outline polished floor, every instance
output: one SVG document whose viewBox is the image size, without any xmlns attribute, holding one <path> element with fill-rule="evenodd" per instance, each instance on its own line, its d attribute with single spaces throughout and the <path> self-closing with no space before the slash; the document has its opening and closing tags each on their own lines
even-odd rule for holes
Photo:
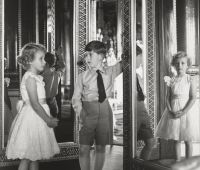
<svg viewBox="0 0 200 170">
<path fill-rule="evenodd" d="M 121 146 L 113 146 L 113 148 L 107 147 L 106 152 L 106 157 L 105 164 L 103 170 L 122 170 L 123 168 L 123 147 Z M 78 160 L 70 160 L 68 161 L 48 162 L 42 163 L 40 165 L 40 170 L 80 170 L 80 169 L 79 165 Z M 12 166 L 14 167 L 0 167 L 0 170 L 17 170 L 17 166 Z M 94 151 L 91 152 L 91 157 L 93 158 Z M 93 167 L 93 160 L 92 158 L 91 165 L 92 163 L 91 167 Z M 91 170 L 93 170 L 92 168 Z"/>
</svg>

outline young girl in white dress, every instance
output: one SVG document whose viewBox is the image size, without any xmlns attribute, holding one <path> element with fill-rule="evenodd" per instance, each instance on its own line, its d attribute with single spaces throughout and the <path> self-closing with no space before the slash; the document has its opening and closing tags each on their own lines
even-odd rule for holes
<svg viewBox="0 0 200 170">
<path fill-rule="evenodd" d="M 191 157 L 192 155 L 192 141 L 200 141 L 200 133 L 199 110 L 198 105 L 194 104 L 196 100 L 197 88 L 196 84 L 198 83 L 196 77 L 186 74 L 187 69 L 189 65 L 189 61 L 190 61 L 185 52 L 179 52 L 173 56 L 171 65 L 177 70 L 177 75 L 170 78 L 167 82 L 168 90 L 167 88 L 166 104 L 166 108 L 158 125 L 156 131 L 155 135 L 160 138 L 167 139 L 171 139 L 175 141 L 176 160 L 179 161 L 181 158 L 181 141 L 185 141 L 186 154 L 186 158 Z"/>
<path fill-rule="evenodd" d="M 39 44 L 29 43 L 24 46 L 21 51 L 21 54 L 18 58 L 18 63 L 20 64 L 27 70 L 23 76 L 20 88 L 22 99 L 17 106 L 18 112 L 12 124 L 9 136 L 8 144 L 6 150 L 6 154 L 8 159 L 21 159 L 19 167 L 19 170 L 36 170 L 40 168 L 37 160 L 48 159 L 55 155 L 59 153 L 59 147 L 56 141 L 54 133 L 53 128 L 57 126 L 58 122 L 57 118 L 51 118 L 49 108 L 46 102 L 46 98 L 43 79 L 41 75 L 38 75 L 44 70 L 45 62 L 44 58 L 46 51 L 45 47 Z"/>
</svg>

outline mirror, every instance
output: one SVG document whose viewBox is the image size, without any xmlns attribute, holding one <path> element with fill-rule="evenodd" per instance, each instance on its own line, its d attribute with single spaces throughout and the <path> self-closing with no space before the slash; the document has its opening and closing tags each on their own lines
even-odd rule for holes
<svg viewBox="0 0 200 170">
<path fill-rule="evenodd" d="M 71 104 L 71 100 L 73 93 L 73 89 L 74 75 L 73 71 L 74 67 L 73 56 L 73 33 L 72 35 L 73 29 L 73 20 L 70 18 L 73 18 L 73 1 L 68 1 L 62 0 L 56 2 L 55 16 L 53 16 L 50 1 L 49 1 L 47 13 L 47 47 L 50 52 L 54 53 L 61 46 L 62 55 L 65 65 L 64 74 L 63 74 L 59 83 L 58 92 L 56 99 L 58 106 L 59 111 L 57 116 L 59 120 L 59 125 L 55 129 L 56 140 L 60 143 L 70 142 L 74 141 L 74 113 Z M 53 38 L 55 35 L 56 39 Z M 55 20 L 55 24 L 54 21 L 52 21 Z"/>
<path fill-rule="evenodd" d="M 158 21 L 166 26 L 161 28 L 162 35 L 160 38 L 161 46 L 160 55 L 162 56 L 160 65 L 165 66 L 160 68 L 162 73 L 159 75 L 161 84 L 160 91 L 160 109 L 161 113 L 163 113 L 165 108 L 164 108 L 166 101 L 163 97 L 166 93 L 166 89 L 167 87 L 163 79 L 164 76 L 174 74 L 173 70 L 171 70 L 170 63 L 173 55 L 179 51 L 185 51 L 190 59 L 192 64 L 188 67 L 187 74 L 196 79 L 197 90 L 196 93 L 197 98 L 192 108 L 196 108 L 193 114 L 194 118 L 193 116 L 188 124 L 188 126 L 192 120 L 192 124 L 198 126 L 196 129 L 196 135 L 198 134 L 199 124 L 199 78 L 199 31 L 199 1 L 184 1 L 184 2 L 177 0 L 176 2 L 172 1 L 162 1 L 163 7 L 160 11 L 162 14 L 163 21 Z M 186 155 L 185 151 L 186 149 L 183 140 L 180 145 L 180 153 L 174 151 L 177 147 L 173 140 L 168 141 L 161 139 L 160 142 L 160 149 L 161 153 L 160 158 L 163 159 L 167 159 L 169 160 L 164 160 L 168 166 L 175 160 L 177 155 L 181 155 L 180 156 L 182 160 Z M 199 149 L 200 145 L 199 141 L 192 140 L 192 144 L 193 150 L 191 154 L 193 156 L 200 154 Z M 162 116 L 162 114 L 157 114 L 160 119 Z M 182 11 L 183 7 L 187 10 Z M 198 123 L 194 123 L 196 119 Z M 164 39 L 161 41 L 161 37 Z M 187 132 L 190 134 L 193 132 Z"/>
<path fill-rule="evenodd" d="M 152 19 L 149 13 L 146 15 L 145 10 L 150 8 L 146 2 L 142 0 L 136 0 L 136 52 L 137 50 L 136 60 L 137 66 L 136 71 L 137 77 L 139 77 L 140 87 L 137 86 L 137 96 L 142 91 L 145 97 L 143 104 L 137 103 L 136 111 L 137 123 L 137 150 L 138 154 L 137 156 L 143 159 L 152 160 L 160 165 L 163 165 L 168 167 L 175 162 L 176 156 L 178 152 L 175 152 L 176 148 L 177 147 L 174 140 L 170 140 L 162 139 L 165 137 L 160 137 L 157 144 L 151 146 L 151 153 L 148 157 L 142 157 L 144 152 L 145 147 L 150 143 L 144 142 L 143 138 L 148 139 L 155 137 L 157 135 L 156 130 L 166 107 L 166 97 L 167 85 L 164 78 L 166 76 L 172 76 L 174 73 L 174 67 L 169 66 L 173 55 L 180 51 L 185 51 L 190 59 L 191 61 L 191 65 L 189 65 L 186 73 L 196 81 L 196 99 L 192 108 L 196 108 L 193 117 L 190 121 L 197 125 L 196 132 L 198 132 L 199 124 L 199 64 L 199 6 L 199 1 L 184 1 L 163 0 L 155 3 L 155 10 L 153 13 L 154 18 Z M 199 141 L 194 140 L 192 143 L 193 149 L 192 156 L 200 155 L 200 151 L 199 149 L 200 145 Z M 180 156 L 182 160 L 185 156 L 185 145 L 183 141 L 178 146 L 180 149 Z M 155 38 L 152 42 L 151 39 L 154 35 L 154 34 L 148 35 L 152 25 L 149 22 L 154 24 L 155 33 Z M 150 135 L 149 125 L 147 126 L 144 124 L 149 124 L 154 136 Z M 152 59 L 150 56 L 152 47 L 154 56 Z M 144 128 L 143 135 L 140 134 L 142 128 Z M 184 89 L 187 85 L 183 84 Z M 141 121 L 145 123 L 141 125 Z M 151 85 L 151 84 L 153 84 L 153 89 Z M 139 96 L 144 96 L 140 94 Z"/>
</svg>

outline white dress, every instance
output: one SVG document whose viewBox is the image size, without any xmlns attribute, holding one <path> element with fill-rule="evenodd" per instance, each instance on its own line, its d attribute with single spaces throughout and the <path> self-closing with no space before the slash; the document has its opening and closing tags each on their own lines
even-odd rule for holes
<svg viewBox="0 0 200 170">
<path fill-rule="evenodd" d="M 54 133 L 53 128 L 49 128 L 45 122 L 38 115 L 33 109 L 30 104 L 29 99 L 26 88 L 25 83 L 28 77 L 33 77 L 36 81 L 38 97 L 40 102 L 46 113 L 50 116 L 49 108 L 44 99 L 46 98 L 43 79 L 41 75 L 36 75 L 28 71 L 24 75 L 22 79 L 20 90 L 21 90 L 22 100 L 17 106 L 19 111 L 14 120 L 12 124 L 9 136 L 9 139 L 6 150 L 6 155 L 8 159 L 28 159 L 32 161 L 40 160 L 44 159 L 48 159 L 60 152 Z"/>
<path fill-rule="evenodd" d="M 166 108 L 156 129 L 155 136 L 161 138 L 166 139 L 170 139 L 184 141 L 200 141 L 200 137 L 199 106 L 199 100 L 196 100 L 195 104 L 192 107 L 186 114 L 177 119 L 173 119 L 169 112 L 167 108 Z M 171 101 L 171 107 L 173 112 L 179 111 L 184 108 L 189 99 L 189 92 L 191 84 L 191 78 L 189 75 L 185 75 L 180 79 L 175 78 L 175 77 L 171 79 L 169 86 L 171 87 L 172 100 Z"/>
</svg>

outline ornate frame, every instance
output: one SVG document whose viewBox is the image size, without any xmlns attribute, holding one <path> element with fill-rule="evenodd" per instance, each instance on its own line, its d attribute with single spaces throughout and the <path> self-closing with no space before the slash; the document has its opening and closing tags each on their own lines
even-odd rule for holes
<svg viewBox="0 0 200 170">
<path fill-rule="evenodd" d="M 135 116 L 134 112 L 135 106 L 135 100 L 134 97 L 136 96 L 131 94 L 135 94 L 133 89 L 135 89 L 135 81 L 133 81 L 135 76 L 134 71 L 135 70 L 134 63 L 135 65 L 133 54 L 135 53 L 136 55 L 135 49 L 136 45 L 134 40 L 132 39 L 136 39 L 136 31 L 130 31 L 132 30 L 136 30 L 136 24 L 135 26 L 136 21 L 136 17 L 135 12 L 133 12 L 135 8 L 136 0 L 124 0 L 122 5 L 123 9 L 123 22 L 122 20 L 123 26 L 123 53 L 124 57 L 122 57 L 123 69 L 123 115 L 124 113 L 123 122 L 123 129 L 124 135 L 123 142 L 124 146 L 123 155 L 123 169 L 127 170 L 132 169 L 132 159 L 135 155 L 136 147 L 135 149 L 136 144 L 135 140 L 134 140 L 136 136 L 135 129 L 135 124 L 132 122 L 135 122 Z"/>
<path fill-rule="evenodd" d="M 4 83 L 3 79 L 4 75 L 4 71 L 3 66 L 4 68 L 4 62 L 3 64 L 4 60 L 3 61 L 2 56 L 4 56 L 4 49 L 3 51 L 4 45 L 3 46 L 4 38 L 4 10 L 1 9 L 4 9 L 4 1 L 1 1 L 0 4 L 0 18 L 1 16 L 0 23 L 0 53 L 1 57 L 0 64 L 0 69 L 2 70 L 0 76 L 0 80 L 1 82 L 0 87 L 1 91 L 0 89 L 0 95 L 3 96 L 4 96 L 4 91 L 3 89 Z M 3 114 L 2 114 L 0 114 L 0 118 L 1 126 L 0 130 L 1 128 L 2 130 L 0 131 L 0 139 L 4 138 L 3 137 L 2 131 L 3 129 L 4 127 L 4 123 L 3 125 L 2 121 L 4 118 Z M 4 104 L 1 100 L 0 105 L 0 109 L 2 113 L 3 113 L 4 109 Z M 3 147 L 3 143 L 2 142 L 3 140 L 0 140 L 0 147 Z M 1 155 L 1 150 L 0 153 Z"/>
<path fill-rule="evenodd" d="M 142 18 L 143 30 L 144 47 L 144 51 L 143 53 L 146 58 L 146 83 L 147 81 L 146 89 L 148 93 L 147 94 L 147 109 L 150 117 L 150 121 L 151 127 L 154 133 L 157 122 L 157 117 L 158 103 L 158 95 L 159 95 L 156 90 L 159 85 L 159 81 L 158 83 L 159 77 L 157 76 L 158 70 L 158 59 L 156 59 L 156 37 L 155 33 L 156 27 L 156 23 L 155 12 L 156 14 L 155 5 L 156 1 L 154 0 L 142 0 L 142 8 L 143 14 L 144 14 Z M 143 141 L 136 142 L 137 137 L 133 135 L 133 140 L 136 148 L 135 151 L 135 155 L 133 156 L 137 156 L 141 151 L 144 145 Z M 159 154 L 159 149 L 158 147 L 154 149 L 154 158 L 158 158 Z M 135 32 L 133 31 L 136 30 L 135 26 L 136 25 L 132 26 L 131 32 Z M 134 54 L 136 55 L 135 51 L 132 52 L 132 56 L 134 59 Z M 135 7 L 133 4 L 132 6 L 132 10 L 133 12 Z M 135 18 L 134 14 L 132 14 L 132 18 L 134 19 Z M 136 118 L 132 120 L 137 124 L 136 122 Z M 136 126 L 132 126 L 136 129 L 133 130 L 137 130 Z M 136 48 L 135 44 L 132 48 Z M 133 84 L 132 87 L 134 89 Z M 132 67 L 134 64 L 133 62 Z"/>
</svg>

